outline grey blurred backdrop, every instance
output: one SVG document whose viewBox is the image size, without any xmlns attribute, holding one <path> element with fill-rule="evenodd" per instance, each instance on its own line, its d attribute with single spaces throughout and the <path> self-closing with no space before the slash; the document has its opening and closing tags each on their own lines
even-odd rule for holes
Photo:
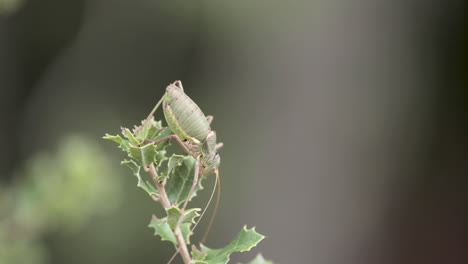
<svg viewBox="0 0 468 264">
<path fill-rule="evenodd" d="M 14 173 L 33 152 L 53 148 L 59 139 L 70 133 L 87 135 L 103 148 L 115 163 L 115 179 L 124 183 L 124 194 L 118 209 L 108 216 L 98 217 L 78 232 L 63 234 L 57 231 L 44 237 L 52 263 L 165 263 L 172 253 L 171 245 L 158 240 L 147 226 L 150 216 L 157 208 L 136 185 L 130 172 L 119 165 L 121 155 L 112 143 L 99 140 L 104 133 L 118 133 L 120 126 L 132 126 L 145 117 L 163 93 L 166 85 L 180 78 L 186 91 L 205 112 L 215 116 L 212 127 L 225 144 L 221 152 L 222 199 L 221 206 L 208 243 L 211 247 L 222 247 L 245 225 L 253 226 L 268 237 L 251 253 L 233 255 L 233 263 L 250 259 L 258 252 L 279 263 L 468 263 L 466 231 L 468 196 L 467 125 L 466 58 L 468 29 L 464 1 L 402 1 L 240 1 L 72 0 L 32 0 L 19 3 L 17 9 L 3 11 L 0 20 L 0 174 L 3 184 L 11 183 Z M 206 193 L 194 203 L 202 204 L 208 197 Z"/>
</svg>

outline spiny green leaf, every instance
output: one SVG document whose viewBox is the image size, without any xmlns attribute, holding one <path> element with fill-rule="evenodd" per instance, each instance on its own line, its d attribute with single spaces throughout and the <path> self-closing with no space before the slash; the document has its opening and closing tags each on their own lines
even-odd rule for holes
<svg viewBox="0 0 468 264">
<path fill-rule="evenodd" d="M 186 244 L 190 244 L 190 236 L 194 233 L 191 230 L 191 224 L 189 223 L 185 223 L 180 226 L 180 227 L 182 235 L 186 243 Z"/>
<path fill-rule="evenodd" d="M 161 240 L 166 240 L 171 242 L 175 245 L 177 244 L 175 235 L 174 234 L 171 228 L 165 219 L 158 219 L 154 216 L 153 216 L 150 222 L 149 227 L 154 229 L 155 230 L 154 235 L 159 235 L 161 238 Z"/>
<path fill-rule="evenodd" d="M 258 254 L 255 259 L 248 263 L 249 264 L 275 264 L 271 261 L 269 261 L 265 260 L 261 254 Z"/>
<path fill-rule="evenodd" d="M 224 264 L 228 263 L 231 254 L 235 252 L 239 252 L 248 251 L 259 243 L 265 237 L 257 232 L 253 228 L 249 230 L 244 225 L 244 227 L 234 240 L 230 242 L 227 246 L 221 249 L 211 249 L 201 244 L 201 252 L 207 253 L 207 257 L 204 261 L 208 264 Z"/>
<path fill-rule="evenodd" d="M 127 138 L 130 142 L 131 143 L 136 146 L 140 144 L 141 142 L 138 141 L 133 134 L 128 128 L 122 128 L 122 135 Z"/>
<path fill-rule="evenodd" d="M 171 132 L 169 128 L 163 127 L 161 121 L 155 121 L 152 116 L 149 120 L 143 120 L 140 126 L 133 128 L 133 134 L 135 134 L 135 138 L 142 144 L 146 139 L 153 140 L 157 140 L 166 136 L 170 135 Z M 157 149 L 163 149 L 169 142 L 169 140 L 165 140 L 157 144 Z"/>
<path fill-rule="evenodd" d="M 190 156 L 183 156 L 182 161 L 177 163 L 172 170 L 168 177 L 166 185 L 166 191 L 170 202 L 179 205 L 186 200 L 191 188 L 193 182 L 194 174 L 194 170 L 196 159 Z M 203 178 L 200 178 L 191 198 L 193 198 L 198 190 L 202 189 L 201 183 Z"/>
<path fill-rule="evenodd" d="M 167 209 L 167 220 L 172 229 L 173 229 L 178 225 L 180 225 L 184 223 L 195 223 L 195 218 L 199 216 L 198 211 L 202 210 L 199 208 L 193 208 L 189 209 L 182 213 L 179 208 L 175 207 L 170 207 L 172 208 Z"/>
<path fill-rule="evenodd" d="M 121 144 L 123 140 L 119 135 L 111 135 L 106 133 L 104 137 L 102 138 L 104 139 L 108 139 L 114 141 L 119 144 Z"/>
<path fill-rule="evenodd" d="M 171 130 L 166 127 L 162 127 L 161 122 L 150 119 L 148 123 L 145 124 L 145 120 L 143 121 L 141 126 L 134 128 L 133 132 L 126 128 L 122 128 L 122 133 L 123 137 L 106 134 L 103 138 L 111 140 L 118 143 L 120 148 L 125 151 L 126 151 L 129 156 L 139 162 L 144 167 L 155 161 L 156 165 L 158 172 L 161 166 L 167 159 L 166 155 L 167 153 L 165 149 L 170 145 L 170 139 L 156 143 L 150 142 L 152 141 L 160 139 L 171 134 Z"/>
<path fill-rule="evenodd" d="M 164 162 L 168 160 L 168 159 L 166 155 L 166 150 L 160 150 L 156 152 L 155 161 L 157 171 L 160 173 L 163 171 L 162 166 L 164 163 Z M 161 180 L 164 178 L 160 174 L 158 178 Z"/>
<path fill-rule="evenodd" d="M 174 233 L 166 218 L 161 219 L 157 219 L 153 214 L 153 216 L 150 222 L 149 227 L 154 229 L 155 231 L 154 235 L 157 235 L 161 237 L 161 240 L 166 240 L 171 242 L 175 245 L 177 245 L 177 241 Z M 190 237 L 192 234 L 191 227 L 190 229 L 191 224 L 189 223 L 185 223 L 180 225 L 180 229 L 183 237 L 186 243 L 186 244 L 190 244 Z"/>
<path fill-rule="evenodd" d="M 178 208 L 176 207 L 172 207 L 168 209 L 167 210 L 167 221 L 171 228 L 174 229 L 177 224 L 179 223 L 179 219 L 181 218 L 182 214 Z"/>
<path fill-rule="evenodd" d="M 168 160 L 167 165 L 168 166 L 164 169 L 159 170 L 159 176 L 160 180 L 163 180 L 164 178 L 168 178 L 170 174 L 173 174 L 174 170 L 175 167 L 180 166 L 181 166 L 184 159 L 184 156 L 182 155 L 173 154 L 169 159 L 165 158 Z"/>
<path fill-rule="evenodd" d="M 151 197 L 157 197 L 157 192 L 153 184 L 148 181 L 143 180 L 140 174 L 141 165 L 140 167 L 135 161 L 131 160 L 124 160 L 120 163 L 129 167 L 137 178 L 137 186 L 141 188 L 147 192 Z"/>
<path fill-rule="evenodd" d="M 207 257 L 207 253 L 201 252 L 201 251 L 197 249 L 195 245 L 192 245 L 192 252 L 191 250 L 192 259 L 196 261 L 201 261 L 199 262 L 194 262 L 197 263 L 207 263 L 203 261 Z"/>
<path fill-rule="evenodd" d="M 158 140 L 165 137 L 170 135 L 173 132 L 167 127 L 165 127 L 161 129 L 156 133 L 152 135 L 148 135 L 150 140 Z M 156 144 L 156 149 L 159 150 L 165 149 L 166 147 L 170 145 L 170 139 L 159 142 L 160 143 Z"/>
<path fill-rule="evenodd" d="M 149 131 L 151 130 L 154 132 L 158 131 L 154 128 L 154 120 L 152 116 L 149 120 L 146 120 L 146 119 L 142 121 L 140 126 L 135 126 L 133 130 L 133 133 L 135 136 L 139 141 L 143 141 L 148 138 Z"/>
<path fill-rule="evenodd" d="M 196 218 L 201 215 L 198 212 L 202 210 L 199 208 L 189 208 L 191 209 L 187 209 L 182 215 L 179 221 L 179 223 L 189 223 L 193 224 L 196 222 L 195 219 Z"/>
<path fill-rule="evenodd" d="M 124 139 L 118 135 L 116 135 L 104 134 L 106 135 L 102 138 L 105 139 L 111 140 L 119 144 L 119 148 L 120 148 L 124 151 L 128 152 L 130 145 L 129 141 L 126 139 Z"/>
<path fill-rule="evenodd" d="M 148 144 L 141 147 L 130 147 L 129 151 L 129 155 L 136 160 L 140 162 L 143 166 L 147 167 L 147 166 L 155 161 L 157 153 L 155 147 L 153 143 L 149 144 Z"/>
</svg>

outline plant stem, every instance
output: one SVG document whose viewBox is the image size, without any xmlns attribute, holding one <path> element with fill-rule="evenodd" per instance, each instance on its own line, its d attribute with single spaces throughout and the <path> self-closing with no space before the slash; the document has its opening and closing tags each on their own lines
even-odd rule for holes
<svg viewBox="0 0 468 264">
<path fill-rule="evenodd" d="M 149 172 L 158 190 L 159 194 L 158 199 L 162 205 L 167 211 L 171 206 L 169 199 L 165 190 L 165 182 L 159 182 L 157 178 L 157 173 L 153 163 L 149 164 Z M 176 238 L 180 253 L 182 257 L 185 264 L 191 264 L 191 257 L 179 226 L 177 224 L 173 231 Z"/>
</svg>

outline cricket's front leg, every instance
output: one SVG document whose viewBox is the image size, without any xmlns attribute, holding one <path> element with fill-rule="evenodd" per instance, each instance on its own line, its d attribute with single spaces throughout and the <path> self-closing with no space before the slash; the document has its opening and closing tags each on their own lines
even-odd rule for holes
<svg viewBox="0 0 468 264">
<path fill-rule="evenodd" d="M 181 210 L 183 212 L 185 209 L 187 205 L 189 200 L 190 200 L 193 193 L 198 183 L 199 176 L 200 170 L 200 161 L 198 157 L 195 164 L 194 173 L 194 177 L 191 188 L 187 197 L 185 201 Z"/>
</svg>

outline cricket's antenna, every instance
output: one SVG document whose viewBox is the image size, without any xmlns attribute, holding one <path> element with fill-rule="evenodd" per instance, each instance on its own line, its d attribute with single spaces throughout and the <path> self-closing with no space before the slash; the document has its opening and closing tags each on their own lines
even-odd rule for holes
<svg viewBox="0 0 468 264">
<path fill-rule="evenodd" d="M 156 105 L 147 117 L 147 118 L 142 121 L 142 125 L 138 127 L 135 129 L 133 134 L 136 135 L 145 127 L 148 122 L 152 117 L 154 113 L 157 109 L 161 103 L 164 97 L 164 95 L 163 95 Z"/>
<path fill-rule="evenodd" d="M 217 185 L 217 197 L 214 210 L 210 219 L 210 221 L 203 237 L 200 243 L 204 243 L 207 238 L 210 231 L 215 218 L 218 210 L 220 200 L 221 190 L 221 185 L 220 181 L 219 172 L 217 168 L 216 168 L 214 172 L 215 172 Z M 215 192 L 211 193 L 214 194 L 214 193 Z"/>
<path fill-rule="evenodd" d="M 197 226 L 203 217 L 207 210 L 213 198 L 217 187 L 219 191 L 219 184 L 218 177 L 216 177 L 215 184 L 214 184 L 212 192 L 208 201 L 202 213 L 195 224 L 191 230 L 193 232 L 194 230 Z"/>
</svg>

